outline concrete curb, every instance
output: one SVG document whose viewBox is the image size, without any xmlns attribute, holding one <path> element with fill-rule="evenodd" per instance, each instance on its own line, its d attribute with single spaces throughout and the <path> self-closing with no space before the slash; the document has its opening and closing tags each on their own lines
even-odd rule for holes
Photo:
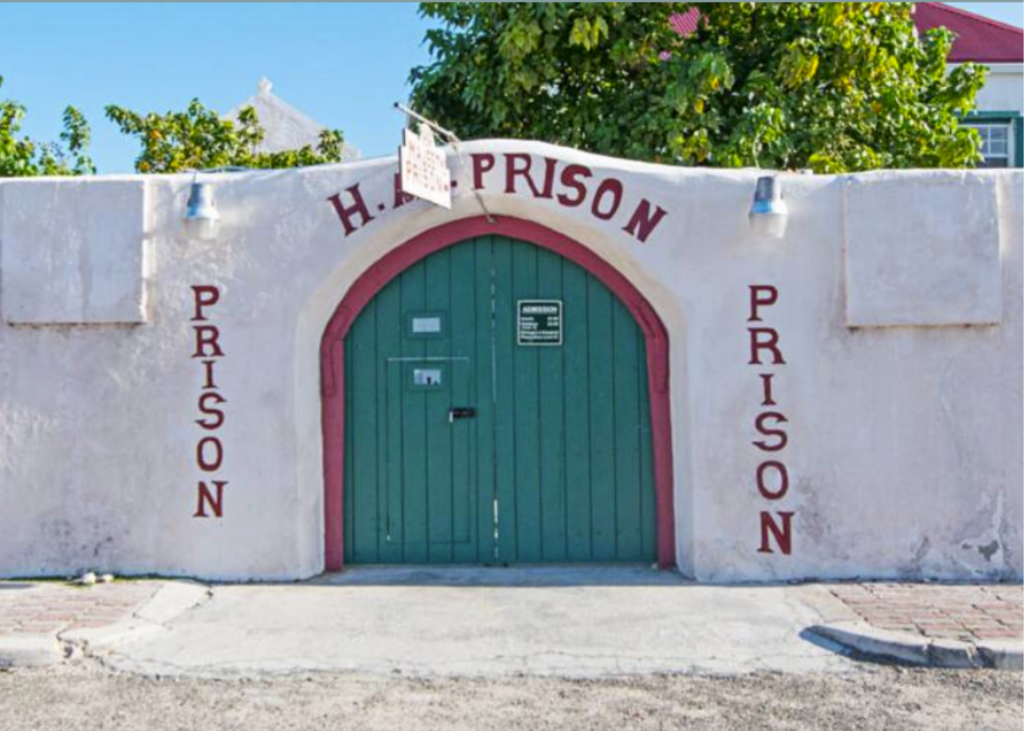
<svg viewBox="0 0 1024 731">
<path fill-rule="evenodd" d="M 978 643 L 977 647 L 987 667 L 1005 670 L 1024 671 L 1024 651 L 1023 647 L 1024 643 L 1020 640 L 985 640 Z"/>
<path fill-rule="evenodd" d="M 930 639 L 924 636 L 878 629 L 861 620 L 848 620 L 809 627 L 808 631 L 866 656 L 895 660 L 915 665 L 938 668 L 990 668 L 1006 670 L 1024 670 L 1024 641 L 1018 640 L 969 642 L 941 639 Z"/>
<path fill-rule="evenodd" d="M 120 621 L 102 627 L 61 631 L 49 634 L 25 634 L 0 637 L 0 668 L 7 669 L 48 666 L 73 658 L 89 655 L 108 648 L 117 643 L 127 642 L 146 635 L 164 630 L 164 624 L 207 600 L 211 592 L 205 585 L 184 581 L 162 582 L 152 596 L 128 617 Z"/>
<path fill-rule="evenodd" d="M 55 636 L 47 634 L 24 634 L 24 635 L 0 637 L 0 668 L 4 669 L 48 666 L 62 662 L 68 655 L 68 650 Z"/>
<path fill-rule="evenodd" d="M 129 617 L 119 622 L 101 627 L 66 631 L 59 634 L 57 638 L 72 651 L 77 650 L 87 656 L 109 648 L 115 644 L 127 642 L 165 630 L 164 624 L 206 601 L 210 595 L 210 590 L 205 585 L 184 581 L 162 583 L 153 596 Z"/>
</svg>

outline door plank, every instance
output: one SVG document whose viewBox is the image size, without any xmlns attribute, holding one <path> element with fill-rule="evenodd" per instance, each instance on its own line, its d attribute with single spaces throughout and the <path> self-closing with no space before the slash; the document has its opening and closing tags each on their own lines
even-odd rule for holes
<svg viewBox="0 0 1024 731">
<path fill-rule="evenodd" d="M 355 398 L 356 386 L 352 363 L 354 350 L 351 330 L 345 340 L 344 356 L 345 390 L 345 423 L 344 438 L 345 456 L 343 466 L 343 532 L 344 554 L 348 561 L 355 562 L 354 538 L 355 532 L 355 493 L 364 489 L 363 485 L 355 481 L 353 467 L 357 458 L 355 450 L 355 424 L 356 402 Z"/>
<path fill-rule="evenodd" d="M 517 470 L 514 407 L 516 396 L 516 385 L 514 377 L 515 322 L 512 274 L 512 247 L 508 238 L 495 236 L 493 240 L 494 281 L 494 352 L 497 401 L 495 405 L 495 474 L 498 505 L 498 560 L 503 563 L 516 560 L 517 521 L 516 496 Z"/>
<path fill-rule="evenodd" d="M 592 561 L 616 561 L 615 468 L 615 441 L 616 421 L 614 409 L 614 349 L 612 325 L 612 295 L 602 284 L 588 275 L 590 404 L 592 507 Z"/>
<path fill-rule="evenodd" d="M 566 320 L 564 324 L 565 349 L 565 370 L 569 376 L 565 381 L 565 460 L 567 544 L 568 561 L 591 561 L 593 556 L 592 547 L 590 392 L 590 372 L 588 302 L 588 275 L 581 267 L 565 266 L 563 272 L 563 286 Z"/>
<path fill-rule="evenodd" d="M 355 416 L 353 426 L 354 449 L 353 480 L 366 488 L 354 493 L 354 536 L 354 559 L 363 562 L 374 562 L 378 560 L 377 540 L 379 533 L 378 509 L 377 434 L 377 375 L 378 367 L 376 341 L 376 302 L 372 300 L 352 327 L 353 347 L 352 373 Z"/>
<path fill-rule="evenodd" d="M 492 311 L 492 280 L 493 272 L 492 237 L 486 236 L 473 241 L 476 327 L 474 331 L 474 351 L 476 406 L 478 413 L 474 433 L 476 440 L 475 458 L 477 493 L 478 554 L 476 560 L 488 564 L 495 562 L 494 515 L 494 499 L 496 495 L 495 472 L 495 450 L 494 373 Z"/>
<path fill-rule="evenodd" d="M 427 484 L 428 560 L 432 563 L 448 563 L 453 559 L 452 543 L 453 538 L 452 431 L 448 422 L 448 412 L 452 405 L 452 369 L 449 361 L 445 376 L 449 380 L 440 390 L 426 390 L 425 428 L 427 440 L 426 466 Z M 444 312 L 450 328 L 451 292 L 450 249 L 444 249 L 425 259 L 425 310 Z M 451 356 L 450 330 L 444 337 L 424 339 L 426 356 L 432 358 L 447 358 Z"/>
<path fill-rule="evenodd" d="M 376 297 L 377 323 L 377 357 L 379 377 L 378 463 L 382 470 L 378 500 L 380 516 L 378 544 L 379 561 L 383 563 L 397 563 L 402 561 L 402 467 L 400 458 L 402 447 L 401 417 L 403 405 L 402 398 L 402 373 L 400 364 L 389 359 L 400 356 L 402 328 L 400 279 L 387 284 Z"/>
<path fill-rule="evenodd" d="M 636 376 L 638 364 L 636 324 L 628 310 L 617 299 L 613 299 L 612 322 L 614 357 L 615 468 L 616 554 L 619 561 L 639 561 L 642 557 L 641 509 L 640 498 L 640 420 Z"/>
<path fill-rule="evenodd" d="M 653 449 L 646 349 L 646 344 L 641 331 L 637 328 L 636 335 L 639 358 L 637 373 L 638 385 L 637 389 L 640 408 L 640 481 L 642 541 L 642 554 L 645 560 L 655 561 L 657 556 L 656 507 L 656 495 L 653 471 Z"/>
<path fill-rule="evenodd" d="M 458 244 L 450 248 L 450 354 L 454 359 L 451 365 L 452 406 L 476 408 L 479 400 L 476 395 L 476 371 L 474 362 L 477 321 L 475 289 L 475 244 L 471 241 Z M 453 551 L 452 560 L 458 563 L 473 563 L 479 561 L 476 544 L 478 503 L 475 463 L 475 435 L 479 422 L 479 415 L 473 419 L 458 420 L 450 425 L 452 440 L 452 529 Z"/>
<path fill-rule="evenodd" d="M 408 363 L 402 363 L 403 395 L 402 427 L 403 441 L 400 455 L 403 478 L 404 561 L 410 563 L 425 563 L 429 561 L 428 547 L 429 535 L 428 531 L 427 480 L 427 391 L 410 390 Z M 403 326 L 412 314 L 425 311 L 425 259 L 401 274 Z M 402 358 L 421 358 L 425 356 L 425 340 L 410 338 L 405 331 L 402 340 Z"/>
<path fill-rule="evenodd" d="M 564 345 L 534 348 L 539 362 L 539 400 L 537 432 L 540 440 L 540 483 L 542 560 L 549 562 L 564 561 L 568 558 L 566 528 L 565 445 L 564 353 L 568 346 Z M 538 272 L 537 298 L 563 300 L 563 339 L 566 318 L 579 314 L 574 310 L 571 315 L 566 312 L 562 284 L 563 258 L 554 252 L 537 248 Z"/>
<path fill-rule="evenodd" d="M 515 492 L 516 526 L 516 549 L 513 561 L 518 562 L 540 562 L 543 556 L 540 487 L 540 458 L 539 385 L 539 348 L 515 345 L 513 352 L 513 372 L 514 396 L 510 404 L 514 414 L 514 443 L 516 471 Z M 523 242 L 512 242 L 512 267 L 513 291 L 511 301 L 514 319 L 518 300 L 536 299 L 538 295 L 538 260 L 537 247 Z"/>
</svg>

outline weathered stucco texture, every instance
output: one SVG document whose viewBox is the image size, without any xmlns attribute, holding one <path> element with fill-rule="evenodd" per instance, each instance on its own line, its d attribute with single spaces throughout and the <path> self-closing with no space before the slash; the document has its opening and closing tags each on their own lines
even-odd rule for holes
<svg viewBox="0 0 1024 731">
<path fill-rule="evenodd" d="M 4 320 L 10 324 L 134 324 L 145 320 L 144 276 L 145 180 L 79 179 L 56 185 L 46 180 L 26 181 L 18 185 L 4 186 L 0 238 L 5 243 L 0 251 L 0 271 L 4 293 Z"/>
<path fill-rule="evenodd" d="M 931 175 L 908 187 L 899 176 L 888 174 L 867 175 L 849 180 L 845 191 L 846 262 L 848 301 L 848 325 L 855 327 L 917 325 L 999 324 L 1001 316 L 1001 302 L 997 178 L 953 171 Z M 907 212 L 904 224 L 895 226 L 892 217 L 877 214 L 886 209 Z M 916 212 L 955 209 L 957 216 L 920 215 Z"/>
<path fill-rule="evenodd" d="M 211 175 L 223 221 L 216 241 L 187 240 L 181 223 L 191 175 L 0 183 L 0 576 L 64 574 L 84 568 L 227 579 L 290 579 L 316 574 L 325 565 L 319 350 L 325 325 L 354 280 L 387 252 L 440 223 L 481 214 L 473 190 L 472 154 L 490 153 L 498 163 L 483 175 L 482 197 L 493 214 L 538 222 L 582 243 L 621 271 L 647 297 L 669 331 L 677 559 L 682 573 L 712 582 L 852 577 L 1020 578 L 1022 570 L 1022 173 L 895 172 L 842 177 L 781 174 L 791 217 L 784 240 L 756 239 L 746 220 L 758 171 L 708 171 L 633 163 L 530 142 L 482 140 L 449 157 L 458 183 L 451 212 L 417 200 L 394 208 L 395 158 L 296 170 Z M 194 285 L 219 287 L 220 299 L 205 314 L 221 334 L 216 380 L 226 417 L 218 431 L 225 457 L 214 479 L 226 480 L 222 518 L 197 517 L 197 442 L 206 434 L 196 423 L 204 373 L 194 353 Z M 520 178 L 507 193 L 505 155 L 527 155 L 538 181 L 548 159 L 589 168 L 586 202 L 576 207 L 539 195 Z M 761 512 L 792 511 L 792 551 L 761 553 Z M 329 198 L 357 185 L 372 217 L 347 234 Z M 787 445 L 774 454 L 757 449 L 756 418 L 766 409 L 784 413 Z M 774 327 L 785 364 L 752 365 L 749 326 Z M 759 494 L 755 472 L 767 458 L 787 466 L 790 491 L 774 502 Z M 644 243 L 624 229 L 641 198 L 668 211 Z M 590 205 L 601 180 L 622 181 L 621 212 L 605 222 Z M 751 286 L 773 285 L 779 298 L 750 323 Z M 772 373 L 773 407 L 765 407 L 761 373 Z M 82 300 L 81 283 L 107 298 Z"/>
</svg>

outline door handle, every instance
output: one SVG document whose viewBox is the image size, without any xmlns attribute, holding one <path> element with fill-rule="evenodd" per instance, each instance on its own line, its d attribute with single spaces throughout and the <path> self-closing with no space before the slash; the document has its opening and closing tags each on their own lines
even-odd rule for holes
<svg viewBox="0 0 1024 731">
<path fill-rule="evenodd" d="M 476 409 L 471 407 L 452 407 L 448 413 L 448 419 L 449 423 L 453 423 L 457 419 L 475 418 L 476 414 Z"/>
</svg>

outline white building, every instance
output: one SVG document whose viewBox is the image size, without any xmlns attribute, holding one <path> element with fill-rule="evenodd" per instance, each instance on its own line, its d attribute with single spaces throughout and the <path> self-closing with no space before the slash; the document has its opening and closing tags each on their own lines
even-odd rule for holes
<svg viewBox="0 0 1024 731">
<path fill-rule="evenodd" d="M 915 21 L 921 30 L 942 26 L 954 32 L 957 36 L 948 60 L 951 66 L 970 61 L 984 65 L 988 70 L 987 82 L 977 96 L 977 111 L 970 116 L 970 124 L 978 128 L 982 141 L 982 152 L 985 158 L 984 167 L 1024 167 L 1024 51 L 1024 30 L 938 2 L 916 3 Z"/>
<path fill-rule="evenodd" d="M 247 107 L 253 107 L 266 134 L 259 147 L 261 151 L 272 152 L 299 149 L 307 145 L 316 148 L 321 134 L 325 127 L 272 93 L 272 82 L 264 77 L 259 80 L 256 93 L 226 113 L 225 117 L 236 119 L 241 110 Z M 361 158 L 360 150 L 346 139 L 341 157 L 345 163 Z"/>
</svg>

